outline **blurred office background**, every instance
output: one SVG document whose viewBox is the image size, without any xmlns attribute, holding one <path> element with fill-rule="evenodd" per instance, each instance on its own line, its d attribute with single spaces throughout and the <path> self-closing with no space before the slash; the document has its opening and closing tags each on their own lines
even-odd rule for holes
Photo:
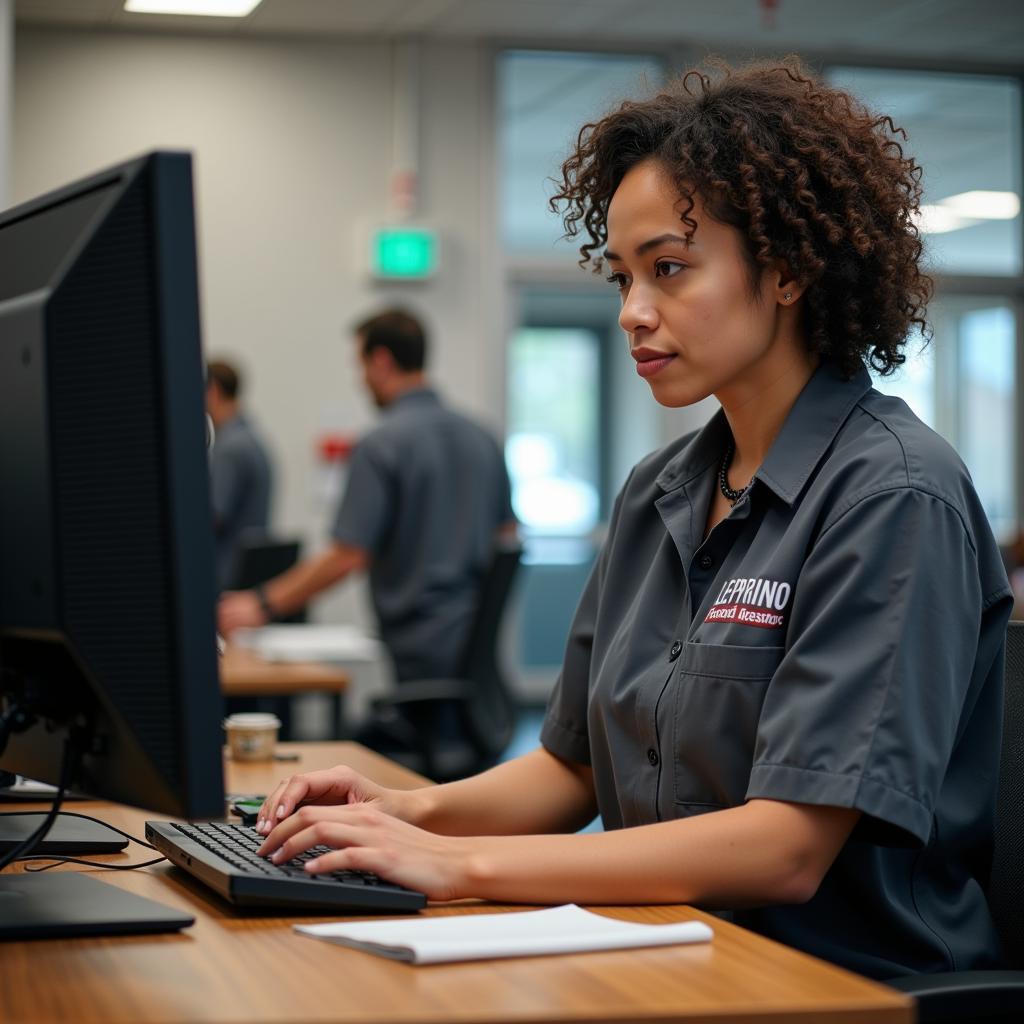
<svg viewBox="0 0 1024 1024">
<path fill-rule="evenodd" d="M 556 674 L 570 617 L 615 493 L 636 458 L 707 417 L 711 406 L 668 412 L 656 406 L 634 372 L 616 322 L 618 297 L 601 278 L 580 271 L 546 204 L 549 183 L 579 126 L 625 94 L 641 94 L 710 51 L 735 59 L 795 52 L 908 131 L 910 149 L 926 168 L 924 228 L 936 283 L 933 345 L 880 387 L 900 394 L 957 448 L 970 467 L 999 540 L 1012 540 L 1021 517 L 1022 243 L 1021 192 L 1024 5 L 991 0 L 478 0 L 265 0 L 245 19 L 126 14 L 123 0 L 0 0 L 0 186 L 6 206 L 154 146 L 194 151 L 204 340 L 208 351 L 235 356 L 248 373 L 247 403 L 271 443 L 279 471 L 274 529 L 303 539 L 308 552 L 323 543 L 343 471 L 320 457 L 324 439 L 360 433 L 375 417 L 358 379 L 348 328 L 358 317 L 398 301 L 424 314 L 433 332 L 432 376 L 444 394 L 504 436 L 527 553 L 505 641 L 513 683 L 524 700 L 542 701 Z M 371 274 L 367 238 L 387 223 L 425 227 L 439 241 L 436 273 L 415 284 L 381 281 Z M 315 605 L 314 621 L 368 621 L 362 584 L 353 581 Z"/>
</svg>

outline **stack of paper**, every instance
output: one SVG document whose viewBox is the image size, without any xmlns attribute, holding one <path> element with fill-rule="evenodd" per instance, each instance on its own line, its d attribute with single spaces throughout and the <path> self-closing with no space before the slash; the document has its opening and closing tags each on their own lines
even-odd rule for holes
<svg viewBox="0 0 1024 1024">
<path fill-rule="evenodd" d="M 255 651 L 266 660 L 286 662 L 295 661 L 313 661 L 339 663 L 353 663 L 373 661 L 381 656 L 382 648 L 379 640 L 351 625 L 300 624 L 276 624 L 254 629 L 238 629 L 233 636 L 233 641 L 239 645 Z"/>
<path fill-rule="evenodd" d="M 632 923 L 604 917 L 572 904 L 538 911 L 456 915 L 380 921 L 294 926 L 300 933 L 394 959 L 420 964 L 501 957 L 528 956 L 702 942 L 712 939 L 711 927 L 696 921 L 657 925 Z"/>
</svg>

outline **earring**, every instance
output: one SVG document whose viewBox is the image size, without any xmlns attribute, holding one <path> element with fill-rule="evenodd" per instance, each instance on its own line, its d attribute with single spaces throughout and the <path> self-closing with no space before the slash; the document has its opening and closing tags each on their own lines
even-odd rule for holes
<svg viewBox="0 0 1024 1024">
<path fill-rule="evenodd" d="M 783 297 L 785 302 L 789 302 L 792 298 L 792 293 L 790 292 L 786 292 Z"/>
</svg>

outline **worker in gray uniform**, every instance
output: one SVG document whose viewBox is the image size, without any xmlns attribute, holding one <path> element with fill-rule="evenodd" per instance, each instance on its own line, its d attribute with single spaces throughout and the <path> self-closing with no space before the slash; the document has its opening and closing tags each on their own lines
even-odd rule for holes
<svg viewBox="0 0 1024 1024">
<path fill-rule="evenodd" d="M 357 325 L 355 334 L 365 385 L 382 412 L 381 422 L 358 442 L 352 455 L 347 483 L 331 533 L 331 542 L 323 551 L 253 591 L 224 595 L 219 606 L 219 630 L 227 636 L 240 626 L 259 626 L 305 606 L 310 599 L 355 571 L 368 571 L 372 602 L 398 681 L 452 676 L 463 654 L 484 574 L 497 544 L 516 535 L 509 480 L 501 447 L 487 429 L 447 406 L 429 385 L 425 370 L 428 340 L 419 319 L 402 310 L 386 310 Z"/>
<path fill-rule="evenodd" d="M 242 383 L 239 371 L 233 364 L 221 359 L 208 362 L 206 397 L 207 412 L 214 426 L 214 436 L 210 454 L 210 484 L 213 509 L 217 582 L 220 589 L 229 587 L 237 567 L 240 545 L 246 534 L 262 535 L 268 532 L 273 481 L 272 464 L 265 444 L 241 406 Z"/>
<path fill-rule="evenodd" d="M 569 234 L 585 231 L 584 261 L 596 254 L 623 304 L 620 317 L 638 373 L 661 405 L 680 408 L 714 395 L 722 407 L 704 428 L 677 440 L 636 465 L 615 503 L 605 543 L 581 599 L 537 750 L 468 780 L 409 792 L 386 789 L 343 767 L 284 780 L 260 812 L 263 852 L 289 858 L 319 842 L 333 847 L 310 871 L 363 867 L 442 899 L 470 897 L 527 903 L 691 903 L 733 910 L 738 922 L 771 937 L 873 977 L 996 966 L 1002 954 L 983 890 L 991 861 L 1001 724 L 1003 651 L 1012 598 L 994 539 L 968 473 L 955 453 L 899 400 L 876 392 L 865 367 L 894 371 L 912 329 L 923 325 L 930 283 L 921 270 L 917 227 L 920 169 L 893 141 L 893 124 L 815 77 L 792 58 L 775 64 L 695 69 L 648 99 L 623 104 L 581 132 L 557 194 Z M 606 831 L 574 835 L 598 811 Z"/>
</svg>

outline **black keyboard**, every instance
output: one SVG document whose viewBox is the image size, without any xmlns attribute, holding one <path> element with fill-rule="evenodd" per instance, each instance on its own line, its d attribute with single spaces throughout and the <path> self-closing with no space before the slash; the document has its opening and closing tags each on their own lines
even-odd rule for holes
<svg viewBox="0 0 1024 1024">
<path fill-rule="evenodd" d="M 368 872 L 347 871 L 310 875 L 302 867 L 306 861 L 330 850 L 327 846 L 314 847 L 288 862 L 276 865 L 256 854 L 265 839 L 251 827 L 228 823 L 179 824 L 171 822 L 148 821 L 146 825 L 146 839 L 172 862 L 237 905 L 300 910 L 344 910 L 358 912 L 418 910 L 426 904 L 426 898 L 422 893 L 387 882 Z"/>
</svg>

